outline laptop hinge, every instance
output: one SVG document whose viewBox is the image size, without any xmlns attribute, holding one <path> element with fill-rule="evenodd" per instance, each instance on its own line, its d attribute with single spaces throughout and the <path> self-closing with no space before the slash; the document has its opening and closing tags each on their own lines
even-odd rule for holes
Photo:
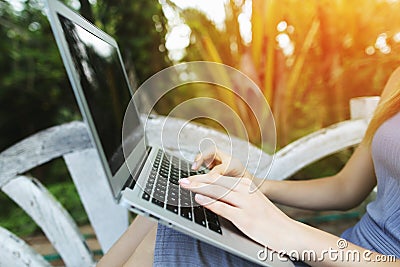
<svg viewBox="0 0 400 267">
<path fill-rule="evenodd" d="M 135 173 L 130 175 L 122 189 L 124 189 L 127 187 L 131 189 L 133 189 L 135 186 L 139 176 L 150 154 L 152 147 L 148 146 L 146 148 L 145 154 L 142 160 L 139 164 L 139 166 L 136 171 Z"/>
</svg>

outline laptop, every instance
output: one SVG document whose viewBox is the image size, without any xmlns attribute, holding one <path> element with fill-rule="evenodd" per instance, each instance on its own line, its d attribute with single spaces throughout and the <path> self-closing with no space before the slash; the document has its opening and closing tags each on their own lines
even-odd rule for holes
<svg viewBox="0 0 400 267">
<path fill-rule="evenodd" d="M 113 195 L 117 203 L 140 215 L 147 216 L 163 224 L 260 265 L 281 267 L 294 266 L 291 261 L 278 256 L 272 251 L 269 257 L 259 261 L 260 251 L 264 251 L 264 247 L 246 237 L 230 222 L 196 203 L 192 192 L 185 190 L 179 186 L 178 180 L 193 175 L 207 172 L 207 170 L 192 171 L 190 163 L 167 153 L 161 149 L 147 145 L 143 126 L 136 108 L 128 109 L 131 117 L 129 128 L 129 140 L 122 140 L 122 126 L 124 115 L 133 95 L 133 91 L 129 84 L 117 43 L 114 39 L 57 0 L 47 0 L 46 7 L 48 18 L 70 81 L 81 112 L 87 125 L 93 143 L 98 152 Z M 121 144 L 125 142 L 129 143 L 123 150 Z"/>
</svg>

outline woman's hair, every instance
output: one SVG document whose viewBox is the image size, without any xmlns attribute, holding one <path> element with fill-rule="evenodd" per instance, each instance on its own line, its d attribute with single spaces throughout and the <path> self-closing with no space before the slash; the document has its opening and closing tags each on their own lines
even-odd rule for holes
<svg viewBox="0 0 400 267">
<path fill-rule="evenodd" d="M 385 121 L 393 116 L 400 111 L 400 83 L 396 89 L 392 91 L 391 95 L 390 95 L 384 100 L 379 103 L 374 113 L 374 115 L 370 122 L 366 132 L 364 140 L 369 144 L 371 143 L 374 135 L 377 130 Z"/>
</svg>

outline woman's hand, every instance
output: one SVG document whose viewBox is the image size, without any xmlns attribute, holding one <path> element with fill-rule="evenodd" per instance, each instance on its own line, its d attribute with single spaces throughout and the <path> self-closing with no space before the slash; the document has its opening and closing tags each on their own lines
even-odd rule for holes
<svg viewBox="0 0 400 267">
<path fill-rule="evenodd" d="M 197 155 L 193 164 L 192 167 L 193 170 L 198 170 L 200 166 L 204 164 L 208 168 L 211 170 L 211 173 L 215 173 L 221 175 L 225 175 L 235 177 L 246 177 L 252 179 L 252 176 L 246 169 L 242 164 L 239 159 L 230 156 L 219 150 L 214 147 L 209 147 L 203 152 Z"/>
<path fill-rule="evenodd" d="M 216 173 L 208 173 L 208 174 L 193 176 L 186 179 L 181 179 L 179 184 L 183 187 L 196 193 L 195 199 L 199 204 L 204 206 L 219 215 L 229 220 L 245 234 L 257 242 L 272 249 L 277 250 L 283 249 L 279 238 L 289 230 L 292 220 L 274 205 L 258 190 L 251 180 L 245 177 L 240 178 L 234 177 L 222 176 Z"/>
</svg>

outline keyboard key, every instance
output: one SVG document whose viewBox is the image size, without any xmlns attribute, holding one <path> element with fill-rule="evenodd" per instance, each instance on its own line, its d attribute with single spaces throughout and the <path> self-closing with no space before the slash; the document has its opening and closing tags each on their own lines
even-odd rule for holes
<svg viewBox="0 0 400 267">
<path fill-rule="evenodd" d="M 171 176 L 178 178 L 179 178 L 179 170 L 175 168 L 172 168 L 171 171 Z"/>
<path fill-rule="evenodd" d="M 176 197 L 178 196 L 179 188 L 177 185 L 173 184 L 169 184 L 168 193 L 173 196 L 177 196 Z"/>
<path fill-rule="evenodd" d="M 220 226 L 212 223 L 209 223 L 208 226 L 209 229 L 222 235 L 222 231 Z"/>
<path fill-rule="evenodd" d="M 152 203 L 157 205 L 158 206 L 162 207 L 163 209 L 164 205 L 164 202 L 163 202 L 158 199 L 153 197 L 152 199 Z"/>
<path fill-rule="evenodd" d="M 148 182 L 145 187 L 145 190 L 144 191 L 150 195 L 151 195 L 154 184 L 153 182 Z"/>
<path fill-rule="evenodd" d="M 164 203 L 165 195 L 163 195 L 157 192 L 156 191 L 153 195 L 153 198 L 155 198 L 159 200 Z"/>
<path fill-rule="evenodd" d="M 164 166 L 161 166 L 160 171 L 162 171 L 168 173 L 169 171 L 169 166 L 168 165 L 166 166 L 162 165 Z"/>
<path fill-rule="evenodd" d="M 166 191 L 167 186 L 166 182 L 165 184 L 163 183 L 159 183 L 158 185 L 158 189 L 159 188 L 162 190 Z"/>
<path fill-rule="evenodd" d="M 154 190 L 153 197 L 155 198 L 163 202 L 164 202 L 166 193 L 166 191 L 159 188 L 157 188 Z"/>
<path fill-rule="evenodd" d="M 176 214 L 178 214 L 178 207 L 173 205 L 167 204 L 166 207 L 166 209 Z"/>
<path fill-rule="evenodd" d="M 204 209 L 206 216 L 207 220 L 209 224 L 213 224 L 219 226 L 220 224 L 218 217 L 215 213 L 206 208 Z"/>
<path fill-rule="evenodd" d="M 148 184 L 147 183 L 145 190 L 143 191 L 149 195 L 151 195 L 152 191 L 152 186 L 151 186 Z"/>
<path fill-rule="evenodd" d="M 179 185 L 179 179 L 175 177 L 170 177 L 169 181 L 173 184 L 175 185 Z"/>
<path fill-rule="evenodd" d="M 182 190 L 181 188 L 180 193 L 180 205 L 183 207 L 191 207 L 192 205 L 191 206 L 191 201 L 190 192 L 186 190 Z"/>
<path fill-rule="evenodd" d="M 174 206 L 178 206 L 178 200 L 177 196 L 169 195 L 168 194 L 167 203 L 167 204 L 174 205 Z"/>
<path fill-rule="evenodd" d="M 181 216 L 190 220 L 192 220 L 192 209 L 191 196 L 191 192 L 185 189 L 180 188 L 180 202 L 181 212 Z"/>
<path fill-rule="evenodd" d="M 161 177 L 165 179 L 168 179 L 169 177 L 169 173 L 162 171 L 159 172 L 159 177 Z"/>
<path fill-rule="evenodd" d="M 182 217 L 183 217 L 187 219 L 192 220 L 192 208 L 190 207 L 181 207 L 180 212 Z"/>
<path fill-rule="evenodd" d="M 150 195 L 148 193 L 144 192 L 142 196 L 142 200 L 143 198 L 144 200 L 149 201 L 150 199 Z"/>
<path fill-rule="evenodd" d="M 193 209 L 195 222 L 198 224 L 202 225 L 202 226 L 206 227 L 206 219 L 204 211 L 204 208 L 201 206 L 194 206 Z"/>
<path fill-rule="evenodd" d="M 174 212 L 176 214 L 178 214 L 179 209 L 178 208 L 178 195 L 176 193 L 172 193 L 171 190 L 169 193 L 168 191 L 167 204 L 166 206 L 167 210 Z"/>
</svg>

